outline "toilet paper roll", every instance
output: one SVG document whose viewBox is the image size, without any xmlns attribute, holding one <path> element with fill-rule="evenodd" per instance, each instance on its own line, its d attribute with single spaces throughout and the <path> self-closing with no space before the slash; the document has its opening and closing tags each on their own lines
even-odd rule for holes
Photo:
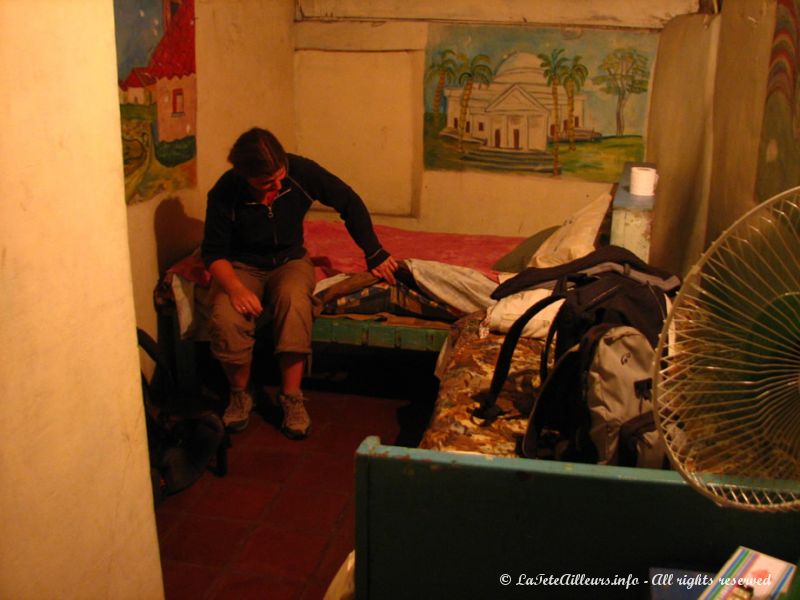
<svg viewBox="0 0 800 600">
<path fill-rule="evenodd" d="M 658 180 L 658 175 L 656 169 L 649 167 L 633 167 L 631 170 L 630 193 L 634 195 L 645 196 L 650 196 L 654 195 L 655 190 Z"/>
</svg>

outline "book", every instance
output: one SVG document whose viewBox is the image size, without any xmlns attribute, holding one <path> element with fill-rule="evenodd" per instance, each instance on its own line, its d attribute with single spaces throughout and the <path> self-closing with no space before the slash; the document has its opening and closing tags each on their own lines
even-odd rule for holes
<svg viewBox="0 0 800 600">
<path fill-rule="evenodd" d="M 793 564 L 746 547 L 740 546 L 715 576 L 713 583 L 709 585 L 698 600 L 778 600 L 788 591 L 797 567 Z"/>
</svg>

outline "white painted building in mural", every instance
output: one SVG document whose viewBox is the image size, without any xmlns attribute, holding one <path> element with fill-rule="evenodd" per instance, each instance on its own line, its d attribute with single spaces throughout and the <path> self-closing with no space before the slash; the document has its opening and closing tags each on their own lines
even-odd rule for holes
<svg viewBox="0 0 800 600">
<path fill-rule="evenodd" d="M 473 86 L 465 119 L 465 138 L 480 141 L 488 148 L 525 151 L 546 149 L 548 138 L 554 131 L 555 116 L 552 87 L 548 84 L 538 57 L 531 53 L 515 52 L 505 59 L 498 67 L 491 83 L 485 87 Z M 445 89 L 447 101 L 447 125 L 443 133 L 452 135 L 458 131 L 461 108 L 462 87 Z M 575 128 L 584 128 L 585 96 L 576 93 L 574 100 Z M 562 132 L 566 129 L 567 99 L 563 88 L 559 88 L 559 114 Z"/>
</svg>

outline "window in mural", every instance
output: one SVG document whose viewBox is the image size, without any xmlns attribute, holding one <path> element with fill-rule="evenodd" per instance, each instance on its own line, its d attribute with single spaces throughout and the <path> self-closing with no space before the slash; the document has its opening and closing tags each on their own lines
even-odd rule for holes
<svg viewBox="0 0 800 600">
<path fill-rule="evenodd" d="M 643 160 L 649 81 L 657 47 L 657 34 L 647 31 L 598 30 L 454 25 L 431 26 L 426 56 L 425 103 L 425 167 L 431 169 L 456 170 L 484 170 L 570 176 L 593 181 L 617 181 L 625 162 Z"/>
<path fill-rule="evenodd" d="M 196 86 L 194 0 L 115 0 L 115 18 L 126 203 L 131 204 L 149 199 L 163 192 L 196 186 Z"/>
</svg>

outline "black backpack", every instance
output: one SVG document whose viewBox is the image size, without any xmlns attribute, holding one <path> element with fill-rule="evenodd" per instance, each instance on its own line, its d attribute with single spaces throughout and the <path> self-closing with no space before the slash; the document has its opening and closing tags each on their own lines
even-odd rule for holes
<svg viewBox="0 0 800 600">
<path fill-rule="evenodd" d="M 520 449 L 522 455 L 529 458 L 546 458 L 576 462 L 661 468 L 665 462 L 665 446 L 656 431 L 651 399 L 651 375 L 655 352 L 649 340 L 638 330 L 629 326 L 603 323 L 591 327 L 578 344 L 561 356 L 539 390 Z"/>
<path fill-rule="evenodd" d="M 220 417 L 213 411 L 195 409 L 196 399 L 181 398 L 167 362 L 154 339 L 143 330 L 137 328 L 138 344 L 155 363 L 155 371 L 149 381 L 141 372 L 142 388 L 146 422 L 154 501 L 157 506 L 165 497 L 186 489 L 198 480 L 207 469 L 219 477 L 227 474 L 227 450 L 230 446 L 229 436 Z"/>
<path fill-rule="evenodd" d="M 564 300 L 550 327 L 540 362 L 540 380 L 542 384 L 536 398 L 531 398 L 531 405 L 520 410 L 530 414 L 528 432 L 521 453 L 530 457 L 543 456 L 539 449 L 550 443 L 553 457 L 582 462 L 597 462 L 597 455 L 590 438 L 592 412 L 586 397 L 587 376 L 600 338 L 614 327 L 628 326 L 641 335 L 651 353 L 657 343 L 667 311 L 667 292 L 679 288 L 679 279 L 672 277 L 631 277 L 629 268 L 601 268 L 592 274 L 568 272 L 555 281 L 552 295 L 534 304 L 509 328 L 499 353 L 490 387 L 473 413 L 486 427 L 502 414 L 496 400 L 508 375 L 512 356 L 525 325 L 540 311 L 558 300 Z M 640 404 L 645 423 L 637 420 L 624 426 L 625 433 L 631 432 L 632 442 L 623 441 L 620 447 L 621 456 L 631 456 L 626 450 L 632 445 L 640 444 L 643 436 L 654 429 L 652 419 L 648 422 L 644 395 L 647 391 L 647 381 L 631 383 L 630 402 Z M 553 353 L 554 372 L 549 374 L 551 348 Z"/>
<path fill-rule="evenodd" d="M 592 327 L 601 323 L 632 326 L 642 332 L 652 345 L 656 345 L 666 314 L 666 294 L 663 288 L 631 278 L 614 270 L 609 270 L 592 275 L 578 273 L 565 275 L 557 281 L 551 295 L 535 303 L 518 318 L 509 329 L 501 347 L 488 393 L 483 396 L 480 406 L 472 413 L 489 424 L 502 413 L 495 402 L 508 375 L 512 356 L 524 328 L 531 319 L 543 309 L 559 300 L 564 300 L 549 329 L 540 364 L 540 381 L 545 382 L 547 378 L 551 347 L 555 346 L 553 359 L 556 363 L 567 351 L 575 346 Z"/>
</svg>

